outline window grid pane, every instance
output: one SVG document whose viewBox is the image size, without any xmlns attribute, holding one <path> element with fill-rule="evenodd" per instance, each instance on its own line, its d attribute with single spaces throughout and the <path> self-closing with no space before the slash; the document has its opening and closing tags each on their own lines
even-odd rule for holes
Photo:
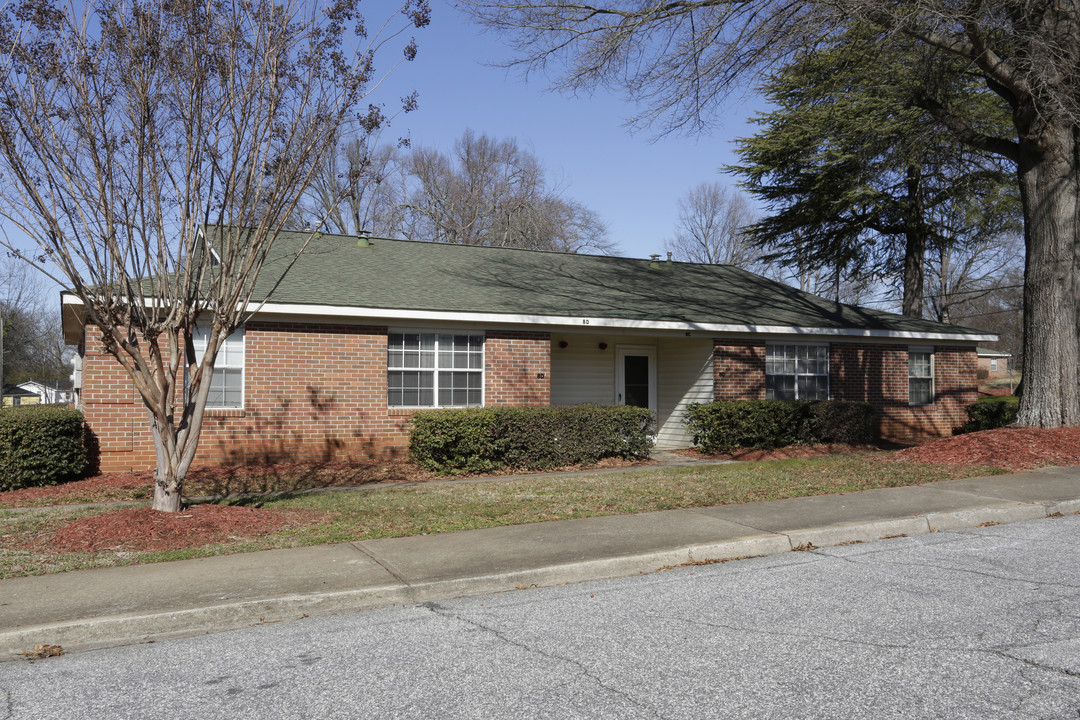
<svg viewBox="0 0 1080 720">
<path fill-rule="evenodd" d="M 932 352 L 909 352 L 909 405 L 925 405 L 932 404 L 934 399 Z"/>
<path fill-rule="evenodd" d="M 766 375 L 766 399 L 787 401 L 802 400 L 828 400 L 828 345 L 782 345 L 766 345 L 765 371 Z"/>
<path fill-rule="evenodd" d="M 213 409 L 237 409 L 243 407 L 243 392 L 245 357 L 245 329 L 240 327 L 219 344 L 211 378 L 206 407 Z M 195 351 L 197 364 L 202 362 L 208 343 L 210 328 L 208 324 L 196 324 L 192 331 L 192 341 Z"/>
<path fill-rule="evenodd" d="M 405 407 L 457 407 L 482 405 L 484 335 L 457 335 L 446 333 L 391 333 L 388 337 L 388 402 L 390 406 Z"/>
</svg>

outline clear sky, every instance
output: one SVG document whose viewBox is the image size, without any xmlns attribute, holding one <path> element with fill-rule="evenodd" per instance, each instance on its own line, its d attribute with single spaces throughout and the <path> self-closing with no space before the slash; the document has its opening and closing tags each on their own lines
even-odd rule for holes
<svg viewBox="0 0 1080 720">
<path fill-rule="evenodd" d="M 417 59 L 396 69 L 380 93 L 393 99 L 412 89 L 419 91 L 420 109 L 396 119 L 387 133 L 390 138 L 408 133 L 414 146 L 431 146 L 447 152 L 466 128 L 498 138 L 514 137 L 538 158 L 566 197 L 577 200 L 598 213 L 607 225 L 617 254 L 642 258 L 662 251 L 664 239 L 672 234 L 677 218 L 677 200 L 698 183 L 718 181 L 734 185 L 735 179 L 719 171 L 723 165 L 734 162 L 732 139 L 753 134 L 745 120 L 765 105 L 754 96 L 736 97 L 717 130 L 705 137 L 667 137 L 654 141 L 646 130 L 633 135 L 623 124 L 634 108 L 602 90 L 590 97 L 569 97 L 549 92 L 544 77 L 534 76 L 526 83 L 517 71 L 489 65 L 510 58 L 510 52 L 497 35 L 486 33 L 442 0 L 433 0 L 432 25 L 415 33 L 420 49 Z"/>
</svg>

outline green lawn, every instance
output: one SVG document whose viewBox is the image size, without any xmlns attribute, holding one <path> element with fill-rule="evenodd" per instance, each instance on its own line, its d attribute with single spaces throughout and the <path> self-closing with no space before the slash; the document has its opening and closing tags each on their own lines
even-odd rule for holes
<svg viewBox="0 0 1080 720">
<path fill-rule="evenodd" d="M 112 551 L 91 553 L 53 553 L 39 543 L 51 530 L 78 518 L 108 510 L 39 509 L 27 512 L 0 511 L 0 578 L 84 568 L 161 561 L 227 553 L 462 530 L 522 523 L 706 506 L 853 491 L 999 473 L 997 468 L 944 466 L 890 462 L 886 452 L 696 467 L 647 469 L 618 473 L 598 473 L 567 477 L 527 477 L 518 479 L 375 487 L 365 490 L 304 494 L 242 501 L 246 505 L 291 512 L 311 519 L 302 526 L 260 537 L 165 552 Z"/>
</svg>

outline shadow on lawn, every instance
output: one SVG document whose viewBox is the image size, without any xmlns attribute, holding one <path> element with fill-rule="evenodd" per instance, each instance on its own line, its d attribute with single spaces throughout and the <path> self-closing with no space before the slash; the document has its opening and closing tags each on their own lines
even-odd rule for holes
<svg viewBox="0 0 1080 720">
<path fill-rule="evenodd" d="M 377 484 L 390 484 L 429 480 L 436 477 L 405 461 L 359 463 L 321 463 L 254 465 L 235 465 L 200 468 L 190 472 L 185 488 L 187 497 L 205 497 L 215 501 L 272 493 L 276 495 L 294 493 L 315 489 L 337 487 L 353 487 Z"/>
</svg>

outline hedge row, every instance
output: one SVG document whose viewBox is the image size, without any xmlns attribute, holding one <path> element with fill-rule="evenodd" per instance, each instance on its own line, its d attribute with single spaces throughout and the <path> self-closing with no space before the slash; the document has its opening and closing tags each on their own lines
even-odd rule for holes
<svg viewBox="0 0 1080 720">
<path fill-rule="evenodd" d="M 771 449 L 799 443 L 834 442 L 852 444 L 865 444 L 875 439 L 875 413 L 867 403 L 836 401 L 792 402 L 756 400 L 752 401 L 720 401 L 688 405 L 685 422 L 694 436 L 694 443 L 705 453 L 729 453 L 739 448 Z"/>
<path fill-rule="evenodd" d="M 533 407 L 500 406 L 481 408 L 434 410 L 415 413 L 410 440 L 410 457 L 424 468 L 442 474 L 455 474 L 514 469 L 540 470 L 571 465 L 589 465 L 607 457 L 638 459 L 647 457 L 651 447 L 650 429 L 652 421 L 651 413 L 644 408 L 578 405 L 574 406 Z"/>
<path fill-rule="evenodd" d="M 989 401 L 987 402 L 977 402 L 965 407 L 965 411 L 969 418 L 967 422 L 953 430 L 953 434 L 956 435 L 999 428 L 1012 424 L 1015 420 L 1019 409 L 1018 404 L 999 401 Z"/>
<path fill-rule="evenodd" d="M 83 442 L 83 415 L 77 410 L 66 407 L 42 405 L 32 405 L 0 410 L 0 492 L 27 487 L 49 485 L 79 479 L 86 468 L 87 457 Z"/>
</svg>

